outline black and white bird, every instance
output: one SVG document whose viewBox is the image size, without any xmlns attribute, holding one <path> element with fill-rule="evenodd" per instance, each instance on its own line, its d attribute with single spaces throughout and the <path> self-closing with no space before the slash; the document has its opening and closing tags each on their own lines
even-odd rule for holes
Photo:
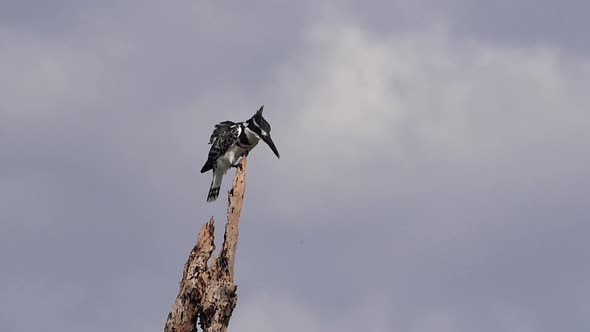
<svg viewBox="0 0 590 332">
<path fill-rule="evenodd" d="M 251 118 L 246 121 L 235 123 L 231 121 L 225 121 L 217 124 L 210 138 L 209 144 L 212 145 L 208 154 L 208 159 L 202 168 L 201 174 L 213 169 L 213 177 L 207 199 L 208 202 L 213 202 L 218 198 L 223 176 L 232 167 L 237 167 L 239 164 L 239 159 L 243 154 L 247 155 L 258 143 L 261 138 L 264 141 L 278 158 L 280 158 L 279 153 L 270 135 L 271 127 L 269 123 L 263 118 L 263 104 Z"/>
</svg>

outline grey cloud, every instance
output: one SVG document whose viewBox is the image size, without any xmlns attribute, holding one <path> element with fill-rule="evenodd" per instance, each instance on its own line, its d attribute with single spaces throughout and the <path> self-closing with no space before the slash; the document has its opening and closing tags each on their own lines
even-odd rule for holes
<svg viewBox="0 0 590 332">
<path fill-rule="evenodd" d="M 560 3 L 548 0 L 538 1 L 485 1 L 451 0 L 437 1 L 428 0 L 408 2 L 375 0 L 377 1 L 348 1 L 347 6 L 343 6 L 349 20 L 359 23 L 366 29 L 383 36 L 402 31 L 424 31 L 438 25 L 447 26 L 457 37 L 515 46 L 525 46 L 533 47 L 546 44 L 556 46 L 575 53 L 587 54 L 590 46 L 584 33 L 586 24 L 585 13 L 589 10 L 587 2 L 576 0 Z"/>
<path fill-rule="evenodd" d="M 515 45 L 527 45 L 550 44 L 574 51 L 588 52 L 590 45 L 584 35 L 586 21 L 584 13 L 588 11 L 590 7 L 587 2 L 574 0 L 563 3 L 559 3 L 552 1 L 525 1 L 511 2 L 506 0 L 491 2 L 451 1 L 445 6 L 452 16 L 452 24 L 457 33 L 479 38 L 509 43 Z"/>
</svg>

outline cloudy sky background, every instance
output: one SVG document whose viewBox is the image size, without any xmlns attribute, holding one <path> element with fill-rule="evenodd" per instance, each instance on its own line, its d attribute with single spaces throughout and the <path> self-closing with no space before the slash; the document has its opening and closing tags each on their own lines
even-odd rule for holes
<svg viewBox="0 0 590 332">
<path fill-rule="evenodd" d="M 590 187 L 590 93 L 590 45 L 587 1 L 424 1 L 261 1 L 216 3 L 203 1 L 8 1 L 0 2 L 0 325 L 3 331 L 160 331 L 174 299 L 183 265 L 200 226 L 214 214 L 221 235 L 226 199 L 208 205 L 205 200 L 211 178 L 198 173 L 207 156 L 209 135 L 216 121 L 248 119 L 262 103 L 282 158 L 278 161 L 263 144 L 251 154 L 237 260 L 238 304 L 229 328 L 234 331 L 325 331 L 484 332 L 589 331 L 590 325 L 589 207 Z"/>
</svg>

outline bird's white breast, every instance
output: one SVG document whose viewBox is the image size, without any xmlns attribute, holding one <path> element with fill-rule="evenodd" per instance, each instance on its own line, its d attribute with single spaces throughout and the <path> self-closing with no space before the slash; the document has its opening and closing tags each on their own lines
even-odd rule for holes
<svg viewBox="0 0 590 332">
<path fill-rule="evenodd" d="M 236 164 L 239 158 L 245 150 L 236 144 L 234 144 L 226 151 L 224 155 L 220 157 L 217 161 L 217 168 L 224 173 L 228 170 L 231 166 Z"/>
</svg>

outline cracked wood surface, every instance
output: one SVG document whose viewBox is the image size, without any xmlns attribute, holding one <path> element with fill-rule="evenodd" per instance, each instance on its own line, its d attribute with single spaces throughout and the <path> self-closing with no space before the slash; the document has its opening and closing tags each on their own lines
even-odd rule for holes
<svg viewBox="0 0 590 332">
<path fill-rule="evenodd" d="M 233 184 L 228 196 L 228 213 L 223 244 L 219 257 L 213 257 L 210 267 L 208 263 L 215 249 L 214 238 L 215 225 L 213 217 L 201 227 L 196 244 L 191 251 L 185 264 L 179 292 L 166 321 L 164 332 L 197 332 L 197 321 L 204 332 L 226 332 L 230 319 L 237 302 L 237 286 L 233 281 L 235 258 L 239 233 L 238 227 L 245 190 L 245 177 L 247 158 L 243 157 L 234 177 Z"/>
</svg>

